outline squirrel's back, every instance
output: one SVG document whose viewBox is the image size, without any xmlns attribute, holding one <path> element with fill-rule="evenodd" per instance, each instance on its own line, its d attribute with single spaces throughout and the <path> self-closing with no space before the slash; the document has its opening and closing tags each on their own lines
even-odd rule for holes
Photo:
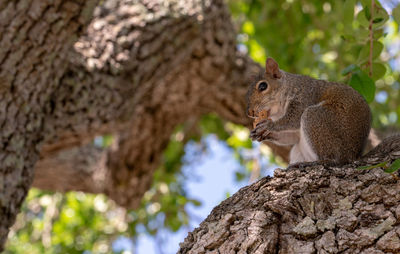
<svg viewBox="0 0 400 254">
<path fill-rule="evenodd" d="M 371 113 L 368 104 L 360 94 L 352 88 L 346 85 L 334 82 L 321 81 L 321 93 L 318 104 L 305 110 L 303 118 L 305 122 L 309 122 L 308 127 L 308 135 L 313 136 L 314 141 L 313 145 L 316 151 L 320 151 L 318 155 L 320 160 L 334 160 L 340 162 L 348 162 L 356 159 L 361 156 L 369 134 L 371 126 Z"/>
</svg>

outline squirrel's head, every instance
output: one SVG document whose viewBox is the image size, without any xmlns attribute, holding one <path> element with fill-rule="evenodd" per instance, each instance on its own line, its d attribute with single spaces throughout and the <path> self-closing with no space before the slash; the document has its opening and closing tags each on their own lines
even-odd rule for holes
<svg viewBox="0 0 400 254">
<path fill-rule="evenodd" d="M 277 62 L 271 58 L 266 59 L 266 65 L 265 72 L 261 73 L 250 86 L 247 95 L 247 115 L 252 118 L 257 117 L 260 112 L 264 110 L 267 112 L 268 117 L 273 116 L 277 111 L 280 104 L 279 100 L 283 92 L 284 88 L 283 82 L 284 78 L 284 72 L 280 70 Z"/>
</svg>

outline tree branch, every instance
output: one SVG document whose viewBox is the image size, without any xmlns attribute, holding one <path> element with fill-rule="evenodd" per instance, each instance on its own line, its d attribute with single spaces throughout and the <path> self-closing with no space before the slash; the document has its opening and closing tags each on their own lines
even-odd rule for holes
<svg viewBox="0 0 400 254">
<path fill-rule="evenodd" d="M 211 213 L 180 245 L 179 253 L 283 253 L 378 253 L 389 252 L 398 253 L 400 249 L 399 227 L 400 215 L 400 183 L 397 177 L 383 172 L 381 168 L 368 171 L 356 170 L 359 165 L 381 161 L 393 161 L 400 157 L 400 135 L 385 141 L 360 161 L 340 167 L 325 168 L 321 165 L 311 167 L 286 170 L 276 169 L 273 178 L 267 177 L 249 186 L 242 189 L 213 209 Z"/>
<path fill-rule="evenodd" d="M 33 167 L 39 156 L 39 149 L 44 136 L 43 123 L 46 118 L 46 111 L 50 108 L 49 97 L 58 85 L 60 79 L 66 68 L 65 60 L 68 51 L 77 37 L 84 28 L 97 1 L 70 0 L 62 1 L 49 1 L 15 0 L 13 1 L 1 1 L 0 6 L 0 125 L 1 126 L 0 143 L 0 253 L 6 239 L 9 227 L 14 223 L 15 217 L 28 191 L 33 178 Z"/>
<path fill-rule="evenodd" d="M 236 37 L 227 8 L 221 0 L 203 6 L 200 1 L 193 1 L 182 9 L 155 5 L 150 8 L 144 4 L 133 4 L 122 1 L 115 5 L 98 6 L 85 34 L 75 43 L 74 50 L 70 55 L 70 65 L 61 80 L 61 84 L 51 97 L 52 107 L 45 122 L 46 140 L 41 152 L 42 157 L 38 165 L 34 185 L 39 188 L 59 190 L 82 190 L 95 193 L 104 192 L 121 205 L 130 208 L 136 208 L 143 194 L 150 186 L 153 173 L 176 125 L 206 113 L 215 112 L 224 119 L 240 124 L 250 126 L 250 119 L 245 116 L 245 95 L 249 81 L 262 68 L 247 56 L 239 54 L 236 50 Z M 120 137 L 116 148 L 111 151 L 98 149 L 89 144 L 95 136 L 110 133 Z M 271 145 L 275 153 L 287 159 L 288 148 Z M 98 186 L 93 175 L 105 175 L 107 179 Z M 82 158 L 88 150 L 93 151 L 89 162 Z M 76 179 L 86 179 L 80 188 Z M 51 169 L 44 169 L 52 165 L 58 165 Z M 146 20 L 150 15 L 154 19 Z"/>
</svg>

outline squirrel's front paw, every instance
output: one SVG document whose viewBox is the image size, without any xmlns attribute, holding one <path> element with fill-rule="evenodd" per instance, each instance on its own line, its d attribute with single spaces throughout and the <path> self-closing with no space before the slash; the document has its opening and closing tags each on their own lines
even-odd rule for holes
<svg viewBox="0 0 400 254">
<path fill-rule="evenodd" d="M 268 140 L 271 139 L 271 131 L 268 130 L 268 121 L 265 121 L 261 122 L 251 131 L 250 136 L 251 139 L 260 142 L 264 140 Z"/>
</svg>

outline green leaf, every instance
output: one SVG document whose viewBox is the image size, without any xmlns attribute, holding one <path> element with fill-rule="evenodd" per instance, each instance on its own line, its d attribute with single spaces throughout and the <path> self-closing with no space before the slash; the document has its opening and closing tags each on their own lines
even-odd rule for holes
<svg viewBox="0 0 400 254">
<path fill-rule="evenodd" d="M 356 37 L 356 41 L 363 45 L 366 45 L 369 41 L 369 33 L 368 29 L 360 28 L 359 29 L 355 31 L 354 36 Z"/>
<path fill-rule="evenodd" d="M 394 20 L 398 25 L 399 27 L 400 25 L 400 4 L 398 4 L 392 11 L 392 16 Z"/>
<path fill-rule="evenodd" d="M 202 205 L 201 201 L 194 199 L 189 199 L 189 200 L 194 206 L 199 207 Z"/>
<path fill-rule="evenodd" d="M 374 41 L 373 44 L 373 51 L 372 58 L 374 59 L 380 56 L 381 52 L 382 52 L 383 48 L 384 47 L 382 43 L 378 41 Z"/>
<path fill-rule="evenodd" d="M 246 175 L 244 173 L 240 172 L 235 172 L 235 175 L 236 181 L 242 181 L 245 177 Z"/>
<path fill-rule="evenodd" d="M 356 0 L 346 0 L 343 7 L 343 23 L 346 24 L 344 27 L 346 34 L 349 34 L 353 31 L 351 23 L 352 24 L 354 17 L 354 10 L 356 2 Z"/>
<path fill-rule="evenodd" d="M 166 220 L 166 225 L 174 232 L 178 231 L 181 226 L 182 226 L 182 222 L 176 217 L 173 217 Z"/>
<path fill-rule="evenodd" d="M 361 26 L 368 27 L 369 25 L 369 20 L 366 18 L 365 9 L 364 9 L 358 13 L 356 19 L 359 23 Z"/>
<path fill-rule="evenodd" d="M 355 34 L 344 34 L 340 36 L 341 38 L 342 39 L 348 42 L 355 42 L 356 40 L 355 36 L 353 35 Z M 353 31 L 351 31 L 349 32 L 353 33 Z"/>
<path fill-rule="evenodd" d="M 357 69 L 353 74 L 349 82 L 349 85 L 355 89 L 357 91 L 365 98 L 368 103 L 370 103 L 373 101 L 375 94 L 375 89 L 376 89 L 374 81 L 365 73 L 360 69 Z"/>
<path fill-rule="evenodd" d="M 380 22 L 384 20 L 385 19 L 381 17 L 379 18 L 372 19 L 374 20 L 372 22 L 375 24 Z"/>
<path fill-rule="evenodd" d="M 369 59 L 370 50 L 370 46 L 369 42 L 361 49 L 357 62 L 360 64 L 367 62 Z M 373 44 L 372 60 L 373 60 L 380 56 L 381 53 L 383 49 L 383 45 L 382 43 L 378 41 L 374 41 Z"/>
<path fill-rule="evenodd" d="M 387 173 L 393 173 L 400 169 L 400 159 L 398 159 L 394 161 L 385 171 Z"/>
<path fill-rule="evenodd" d="M 370 10 L 368 6 L 365 6 L 364 9 L 365 10 L 364 13 L 366 19 L 369 20 L 371 19 L 371 15 Z"/>
<path fill-rule="evenodd" d="M 361 0 L 359 1 L 364 8 L 366 6 L 369 7 L 371 3 L 371 0 Z"/>
<path fill-rule="evenodd" d="M 374 30 L 373 35 L 373 39 L 375 40 L 379 40 L 380 38 L 385 36 L 384 31 L 384 29 L 383 28 L 379 28 L 381 29 Z"/>
<path fill-rule="evenodd" d="M 386 22 L 389 18 L 389 16 L 385 9 L 382 7 L 378 1 L 375 1 L 377 6 L 374 9 L 374 13 L 372 14 L 373 18 L 373 29 L 376 29 L 382 27 Z"/>
<path fill-rule="evenodd" d="M 365 166 L 361 166 L 356 169 L 358 170 L 368 170 L 380 167 L 385 167 L 388 162 L 389 161 L 386 161 L 375 165 Z"/>
<path fill-rule="evenodd" d="M 382 27 L 389 18 L 388 14 L 378 1 L 375 1 L 375 5 L 376 5 L 373 9 L 373 13 L 371 13 L 371 1 L 360 1 L 362 2 L 363 10 L 359 12 L 357 16 L 357 20 L 360 24 L 366 28 L 370 27 L 369 26 L 370 20 L 372 17 L 373 21 L 373 29 L 378 29 L 376 28 Z"/>
<path fill-rule="evenodd" d="M 345 76 L 346 75 L 347 75 L 352 72 L 358 68 L 356 65 L 352 64 L 346 67 L 346 68 L 342 70 L 341 74 Z"/>
<path fill-rule="evenodd" d="M 381 63 L 373 63 L 373 68 L 372 79 L 376 81 L 377 80 L 381 78 L 385 75 L 386 71 L 386 66 Z"/>
</svg>

